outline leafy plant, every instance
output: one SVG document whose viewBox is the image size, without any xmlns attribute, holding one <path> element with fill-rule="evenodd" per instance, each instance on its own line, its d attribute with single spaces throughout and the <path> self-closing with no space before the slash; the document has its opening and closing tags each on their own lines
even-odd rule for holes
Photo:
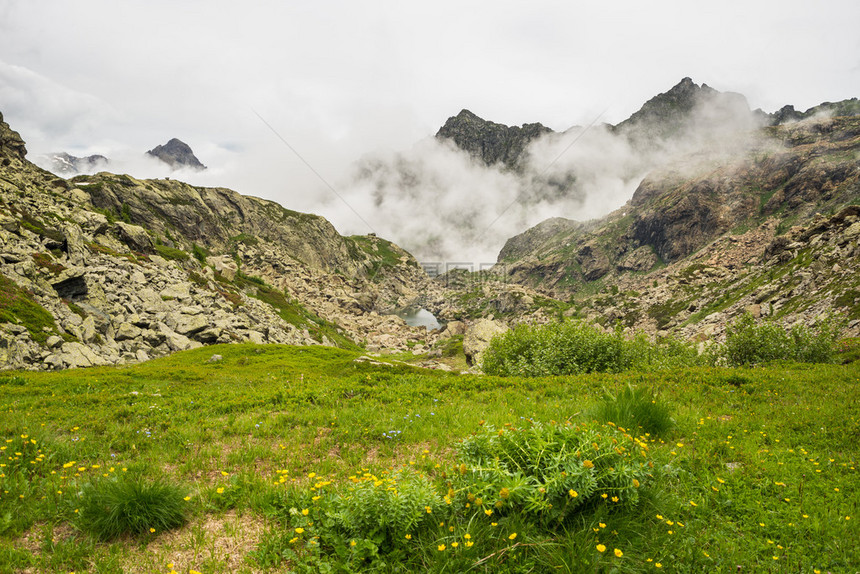
<svg viewBox="0 0 860 574">
<path fill-rule="evenodd" d="M 831 319 L 821 322 L 814 331 L 803 325 L 796 325 L 789 331 L 777 324 L 768 322 L 757 325 L 753 315 L 746 313 L 727 327 L 725 345 L 722 350 L 722 355 L 728 364 L 733 366 L 758 364 L 784 360 L 792 360 L 811 363 L 825 363 L 834 362 L 836 355 L 836 343 L 840 330 L 839 323 Z"/>
<path fill-rule="evenodd" d="M 595 408 L 595 415 L 597 419 L 605 423 L 613 423 L 629 428 L 640 428 L 642 433 L 648 433 L 652 435 L 663 435 L 674 426 L 670 408 L 660 400 L 652 390 L 643 387 L 635 388 L 629 383 L 616 394 L 606 392 Z"/>
<path fill-rule="evenodd" d="M 108 478 L 96 479 L 84 486 L 80 496 L 80 506 L 76 521 L 78 527 L 102 540 L 112 540 L 125 535 L 138 535 L 163 532 L 184 524 L 186 520 L 187 503 L 184 499 L 184 491 L 179 487 L 160 481 L 148 482 L 142 476 L 113 475 Z"/>
</svg>

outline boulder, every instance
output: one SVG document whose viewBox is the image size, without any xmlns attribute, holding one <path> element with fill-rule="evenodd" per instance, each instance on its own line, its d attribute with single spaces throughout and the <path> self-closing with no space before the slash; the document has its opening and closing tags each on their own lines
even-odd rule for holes
<svg viewBox="0 0 860 574">
<path fill-rule="evenodd" d="M 483 354 L 488 347 L 492 338 L 497 335 L 502 334 L 508 331 L 509 327 L 501 322 L 489 319 L 479 319 L 468 328 L 465 332 L 463 343 L 463 347 L 466 358 L 469 365 L 480 365 Z"/>
<path fill-rule="evenodd" d="M 123 222 L 116 222 L 114 228 L 119 239 L 129 247 L 133 251 L 143 253 L 154 253 L 152 240 L 144 228 L 137 225 L 128 224 Z"/>
</svg>

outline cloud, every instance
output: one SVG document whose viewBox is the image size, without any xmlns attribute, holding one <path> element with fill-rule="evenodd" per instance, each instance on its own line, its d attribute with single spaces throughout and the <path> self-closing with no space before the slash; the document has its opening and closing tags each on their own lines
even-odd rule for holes
<svg viewBox="0 0 860 574">
<path fill-rule="evenodd" d="M 24 67 L 13 65 L 0 61 L 0 100 L 2 111 L 8 122 L 12 122 L 15 129 L 26 134 L 27 145 L 32 148 L 44 148 L 61 141 L 85 147 L 106 124 L 116 120 L 117 114 L 111 107 L 94 95 L 74 90 L 55 82 Z"/>
</svg>

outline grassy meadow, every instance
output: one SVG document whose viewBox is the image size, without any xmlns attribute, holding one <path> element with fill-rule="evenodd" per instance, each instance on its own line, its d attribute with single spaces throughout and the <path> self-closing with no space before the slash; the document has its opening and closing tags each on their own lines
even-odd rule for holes
<svg viewBox="0 0 860 574">
<path fill-rule="evenodd" d="M 860 363 L 812 365 L 794 363 L 744 368 L 690 367 L 654 371 L 530 378 L 463 375 L 356 360 L 360 353 L 323 347 L 231 345 L 196 349 L 135 366 L 42 373 L 0 373 L 0 572 L 487 572 L 860 572 L 860 393 Z"/>
</svg>

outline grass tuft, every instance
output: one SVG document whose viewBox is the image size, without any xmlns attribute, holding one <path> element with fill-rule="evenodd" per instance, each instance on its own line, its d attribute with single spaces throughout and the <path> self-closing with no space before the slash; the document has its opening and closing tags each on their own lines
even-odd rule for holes
<svg viewBox="0 0 860 574">
<path fill-rule="evenodd" d="M 157 534 L 185 524 L 187 504 L 183 490 L 177 486 L 159 481 L 149 482 L 139 476 L 112 476 L 108 478 L 95 480 L 84 486 L 80 498 L 80 506 L 76 523 L 79 528 L 102 540 L 112 540 L 129 535 Z"/>
</svg>

